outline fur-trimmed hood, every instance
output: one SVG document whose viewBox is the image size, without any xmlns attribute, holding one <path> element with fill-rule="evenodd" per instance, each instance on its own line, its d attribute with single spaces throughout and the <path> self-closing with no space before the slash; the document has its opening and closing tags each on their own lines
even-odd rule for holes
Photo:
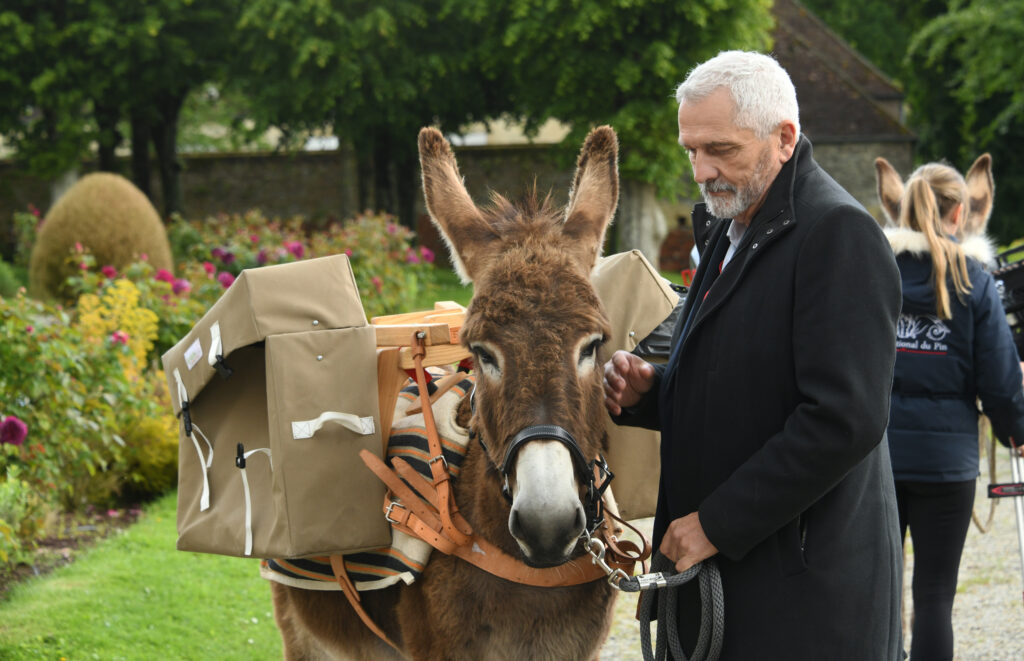
<svg viewBox="0 0 1024 661">
<path fill-rule="evenodd" d="M 909 253 L 920 256 L 928 255 L 930 250 L 927 238 L 924 234 L 907 228 L 893 227 L 884 228 L 884 232 L 892 247 L 895 255 L 898 256 L 903 253 Z M 987 236 L 979 235 L 966 238 L 959 242 L 965 255 L 976 260 L 989 270 L 996 266 L 996 249 L 994 244 Z"/>
</svg>

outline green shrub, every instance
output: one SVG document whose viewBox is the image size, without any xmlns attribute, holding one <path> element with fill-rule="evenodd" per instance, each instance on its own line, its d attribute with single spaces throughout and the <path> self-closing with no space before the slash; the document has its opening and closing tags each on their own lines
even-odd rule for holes
<svg viewBox="0 0 1024 661">
<path fill-rule="evenodd" d="M 67 298 L 66 281 L 80 265 L 69 259 L 73 252 L 88 249 L 100 266 L 109 265 L 118 270 L 141 258 L 150 262 L 157 269 L 172 269 L 172 260 L 167 236 L 159 216 L 145 195 L 128 180 L 117 174 L 100 172 L 86 175 L 67 191 L 48 212 L 39 230 L 30 258 L 29 273 L 30 290 L 35 297 Z"/>
<path fill-rule="evenodd" d="M 156 405 L 136 395 L 134 384 L 125 373 L 121 360 L 130 353 L 128 347 L 111 337 L 95 338 L 85 336 L 67 310 L 19 294 L 12 298 L 0 298 L 0 359 L 0 416 L 15 416 L 27 425 L 28 433 L 22 444 L 0 458 L 0 469 L 18 465 L 22 478 L 52 505 L 71 511 L 94 498 L 109 498 L 109 494 L 99 494 L 95 484 L 108 490 L 119 484 L 106 471 L 123 460 L 124 441 L 118 435 L 127 411 L 133 415 L 156 414 Z"/>
<path fill-rule="evenodd" d="M 21 469 L 17 466 L 8 466 L 5 476 L 0 476 L 0 563 L 15 563 L 21 560 L 24 553 L 32 548 L 36 534 L 42 529 L 44 508 L 40 499 L 31 485 L 20 477 Z M 5 445 L 0 451 L 10 452 L 13 448 Z"/>
<path fill-rule="evenodd" d="M 7 263 L 0 257 L 0 296 L 10 297 L 15 295 L 19 289 L 23 284 L 17 274 L 13 266 Z"/>
<path fill-rule="evenodd" d="M 242 269 L 344 253 L 350 257 L 367 317 L 413 310 L 424 297 L 437 290 L 433 256 L 429 249 L 413 247 L 414 233 L 385 215 L 362 215 L 351 220 L 308 231 L 301 217 L 286 219 L 267 219 L 257 209 L 244 214 L 222 215 L 202 221 L 173 220 L 167 231 L 179 266 L 193 262 L 201 262 L 207 272 L 220 280 L 237 275 Z"/>
</svg>

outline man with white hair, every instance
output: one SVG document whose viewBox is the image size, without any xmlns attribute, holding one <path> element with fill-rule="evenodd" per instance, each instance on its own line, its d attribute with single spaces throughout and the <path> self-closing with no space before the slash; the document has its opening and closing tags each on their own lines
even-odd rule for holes
<svg viewBox="0 0 1024 661">
<path fill-rule="evenodd" d="M 662 430 L 661 469 L 654 544 L 681 571 L 711 556 L 721 569 L 725 600 L 725 638 L 721 659 L 809 659 L 891 661 L 902 658 L 900 624 L 901 552 L 895 496 L 885 437 L 895 348 L 895 328 L 901 305 L 899 275 L 892 252 L 875 220 L 813 160 L 810 141 L 801 135 L 795 90 L 787 73 L 769 55 L 729 50 L 696 67 L 677 90 L 679 143 L 687 152 L 704 201 L 695 208 L 692 221 L 701 259 L 677 326 L 668 364 L 656 367 L 627 352 L 617 352 L 605 366 L 606 405 L 617 423 Z M 694 646 L 701 613 L 695 585 L 681 588 L 678 624 L 687 655 Z"/>
</svg>

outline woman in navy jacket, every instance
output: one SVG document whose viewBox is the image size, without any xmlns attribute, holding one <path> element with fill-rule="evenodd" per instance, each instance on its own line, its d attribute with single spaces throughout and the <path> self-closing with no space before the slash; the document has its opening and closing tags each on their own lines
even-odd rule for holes
<svg viewBox="0 0 1024 661">
<path fill-rule="evenodd" d="M 993 189 L 988 155 L 971 168 L 967 182 L 955 169 L 940 163 L 925 164 L 913 173 L 904 188 L 889 164 L 878 162 L 880 197 L 898 226 L 886 230 L 902 277 L 903 303 L 897 330 L 897 348 L 888 431 L 902 536 L 910 529 L 914 550 L 913 600 L 914 612 L 911 661 L 953 659 L 952 609 L 960 559 L 969 525 L 979 470 L 978 401 L 1003 444 L 1024 442 L 1024 396 L 1020 364 L 995 284 L 983 265 L 993 260 L 991 244 L 980 234 L 991 208 Z M 977 235 L 957 241 L 965 226 Z"/>
</svg>

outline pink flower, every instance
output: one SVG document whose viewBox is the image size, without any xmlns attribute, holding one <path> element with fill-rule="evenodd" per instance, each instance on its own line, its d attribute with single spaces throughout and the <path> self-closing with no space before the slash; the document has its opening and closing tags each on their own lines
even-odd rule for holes
<svg viewBox="0 0 1024 661">
<path fill-rule="evenodd" d="M 148 261 L 148 253 L 141 253 L 139 256 L 140 261 Z"/>
<path fill-rule="evenodd" d="M 255 244 L 259 243 L 260 239 L 260 238 L 257 234 L 254 234 L 250 235 L 250 241 Z"/>
<path fill-rule="evenodd" d="M 412 248 L 408 248 L 406 256 L 406 261 L 411 264 L 416 264 L 420 262 L 419 256 L 417 254 Z"/>
<path fill-rule="evenodd" d="M 429 248 L 425 246 L 420 246 L 420 254 L 423 260 L 428 263 L 433 263 L 435 258 L 435 253 Z"/>
<path fill-rule="evenodd" d="M 221 272 L 217 275 L 217 279 L 224 289 L 229 288 L 236 278 L 229 272 Z"/>
<path fill-rule="evenodd" d="M 208 261 L 204 261 L 202 265 L 204 270 L 208 275 L 212 277 L 216 271 L 216 267 L 212 263 Z"/>
<path fill-rule="evenodd" d="M 183 293 L 188 293 L 191 289 L 191 285 L 189 281 L 183 278 L 179 278 L 174 280 L 172 284 L 172 290 L 175 295 L 180 295 Z"/>
<path fill-rule="evenodd" d="M 345 255 L 351 258 L 353 254 L 352 250 L 347 248 L 346 248 L 344 252 Z"/>
<path fill-rule="evenodd" d="M 268 260 L 266 249 L 260 249 L 256 257 L 257 263 L 262 266 L 266 264 Z"/>
<path fill-rule="evenodd" d="M 76 242 L 74 248 L 75 246 L 75 250 L 77 253 L 81 253 L 85 250 L 80 242 Z"/>
<path fill-rule="evenodd" d="M 397 225 L 393 223 L 388 223 L 386 230 L 388 233 L 393 235 L 397 233 L 398 229 Z"/>
<path fill-rule="evenodd" d="M 111 265 L 106 265 L 101 268 L 101 273 L 108 279 L 112 279 L 117 276 L 117 272 L 115 268 Z"/>
<path fill-rule="evenodd" d="M 154 277 L 155 280 L 170 283 L 174 283 L 174 277 L 172 273 L 166 269 L 159 269 Z"/>
<path fill-rule="evenodd" d="M 0 445 L 5 444 L 18 446 L 22 445 L 27 435 L 27 424 L 15 416 L 9 416 L 0 421 Z"/>
<path fill-rule="evenodd" d="M 378 276 L 372 276 L 371 281 L 376 290 L 378 294 L 381 293 L 382 287 L 382 279 Z"/>
<path fill-rule="evenodd" d="M 32 334 L 34 331 L 34 326 L 30 325 L 27 325 L 25 329 L 27 334 Z"/>
<path fill-rule="evenodd" d="M 86 271 L 90 268 L 86 262 L 83 262 L 79 264 L 80 269 L 84 271 Z"/>
<path fill-rule="evenodd" d="M 302 259 L 304 255 L 304 248 L 301 242 L 297 241 L 293 241 L 291 242 L 285 242 L 284 247 L 297 259 Z"/>
<path fill-rule="evenodd" d="M 29 203 L 28 208 L 31 214 L 37 218 L 41 216 L 41 214 L 40 210 L 33 205 Z"/>
<path fill-rule="evenodd" d="M 211 256 L 216 259 L 221 259 L 226 253 L 224 249 L 220 247 L 216 247 L 211 250 Z"/>
<path fill-rule="evenodd" d="M 121 330 L 117 330 L 111 333 L 110 339 L 112 343 L 117 344 L 127 345 L 129 341 L 129 338 L 128 334 Z"/>
<path fill-rule="evenodd" d="M 119 518 L 121 514 L 118 510 L 112 509 L 108 509 L 107 514 L 108 518 Z"/>
</svg>

